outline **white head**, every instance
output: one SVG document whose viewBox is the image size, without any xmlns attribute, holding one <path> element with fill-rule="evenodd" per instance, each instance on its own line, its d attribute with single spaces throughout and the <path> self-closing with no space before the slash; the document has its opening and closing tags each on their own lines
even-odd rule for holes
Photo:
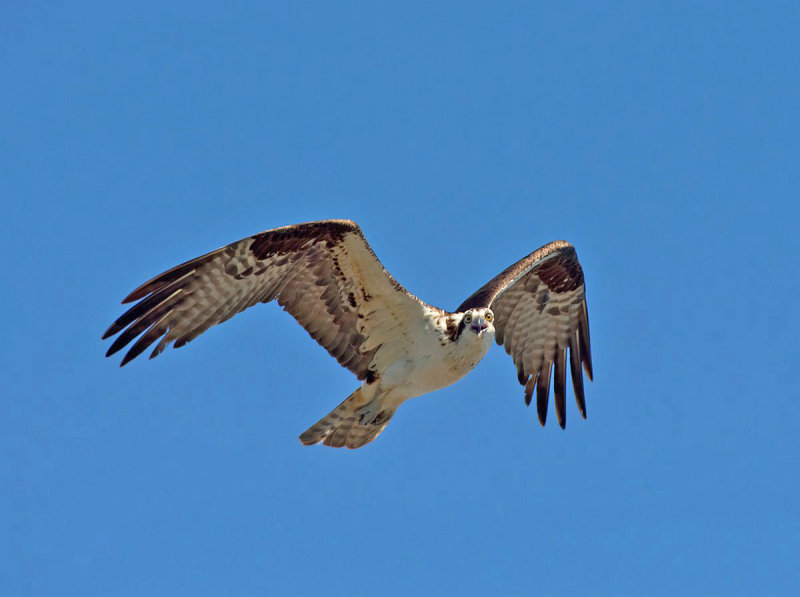
<svg viewBox="0 0 800 597">
<path fill-rule="evenodd" d="M 493 323 L 494 319 L 494 315 L 491 309 L 487 308 L 468 309 L 463 315 L 461 323 L 461 335 L 466 333 L 475 334 L 479 337 L 487 336 L 494 337 L 495 329 Z"/>
</svg>

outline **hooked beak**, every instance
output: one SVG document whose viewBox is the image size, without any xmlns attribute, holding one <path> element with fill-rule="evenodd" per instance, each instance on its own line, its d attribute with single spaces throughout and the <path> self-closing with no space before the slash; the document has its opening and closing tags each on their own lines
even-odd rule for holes
<svg viewBox="0 0 800 597">
<path fill-rule="evenodd" d="M 478 316 L 473 319 L 470 325 L 470 329 L 475 333 L 479 335 L 488 328 L 488 324 L 483 316 Z"/>
</svg>

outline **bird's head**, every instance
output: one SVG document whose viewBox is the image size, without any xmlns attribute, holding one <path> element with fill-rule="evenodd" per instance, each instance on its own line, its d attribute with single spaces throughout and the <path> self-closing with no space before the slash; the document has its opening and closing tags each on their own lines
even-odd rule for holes
<svg viewBox="0 0 800 597">
<path fill-rule="evenodd" d="M 494 319 L 494 315 L 491 309 L 487 308 L 481 308 L 477 309 L 470 309 L 464 313 L 461 322 L 465 330 L 480 336 L 488 334 L 493 335 L 495 331 L 493 323 Z"/>
</svg>

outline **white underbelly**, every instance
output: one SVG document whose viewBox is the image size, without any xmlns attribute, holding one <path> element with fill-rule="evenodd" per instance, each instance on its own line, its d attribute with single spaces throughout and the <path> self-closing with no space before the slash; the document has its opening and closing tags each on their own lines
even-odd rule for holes
<svg viewBox="0 0 800 597">
<path fill-rule="evenodd" d="M 450 385 L 459 380 L 472 370 L 485 355 L 492 342 L 492 338 L 476 337 L 467 339 L 463 342 L 450 344 L 444 347 L 440 345 L 433 350 L 424 352 L 415 358 L 396 362 L 385 371 L 381 378 L 382 386 L 387 389 L 391 388 L 397 396 L 406 399 L 418 396 Z"/>
</svg>

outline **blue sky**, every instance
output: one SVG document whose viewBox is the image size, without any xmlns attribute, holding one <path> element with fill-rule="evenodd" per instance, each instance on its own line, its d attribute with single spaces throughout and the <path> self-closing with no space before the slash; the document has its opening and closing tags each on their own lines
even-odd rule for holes
<svg viewBox="0 0 800 597">
<path fill-rule="evenodd" d="M 103 3 L 21 3 L 5 11 L 0 38 L 0 186 L 5 224 L 0 246 L 8 262 L 0 305 L 6 315 L 0 429 L 0 589 L 4 595 L 358 595 L 607 595 L 796 594 L 800 528 L 798 466 L 797 294 L 800 91 L 796 3 L 617 3 L 612 7 L 591 4 L 481 3 L 236 3 L 221 9 L 204 2 L 144 3 L 122 8 Z M 206 333 L 188 347 L 118 369 L 99 336 L 121 311 L 120 300 L 144 280 L 173 265 L 263 229 L 334 216 L 356 219 L 385 265 L 407 288 L 432 304 L 451 309 L 504 267 L 553 238 L 574 242 L 586 274 L 596 381 L 587 386 L 588 421 L 568 401 L 567 430 L 537 424 L 535 410 L 525 407 L 512 362 L 498 347 L 459 384 L 404 405 L 378 441 L 356 452 L 301 446 L 296 436 L 356 388 L 356 381 L 274 304 L 259 306 Z"/>
</svg>

